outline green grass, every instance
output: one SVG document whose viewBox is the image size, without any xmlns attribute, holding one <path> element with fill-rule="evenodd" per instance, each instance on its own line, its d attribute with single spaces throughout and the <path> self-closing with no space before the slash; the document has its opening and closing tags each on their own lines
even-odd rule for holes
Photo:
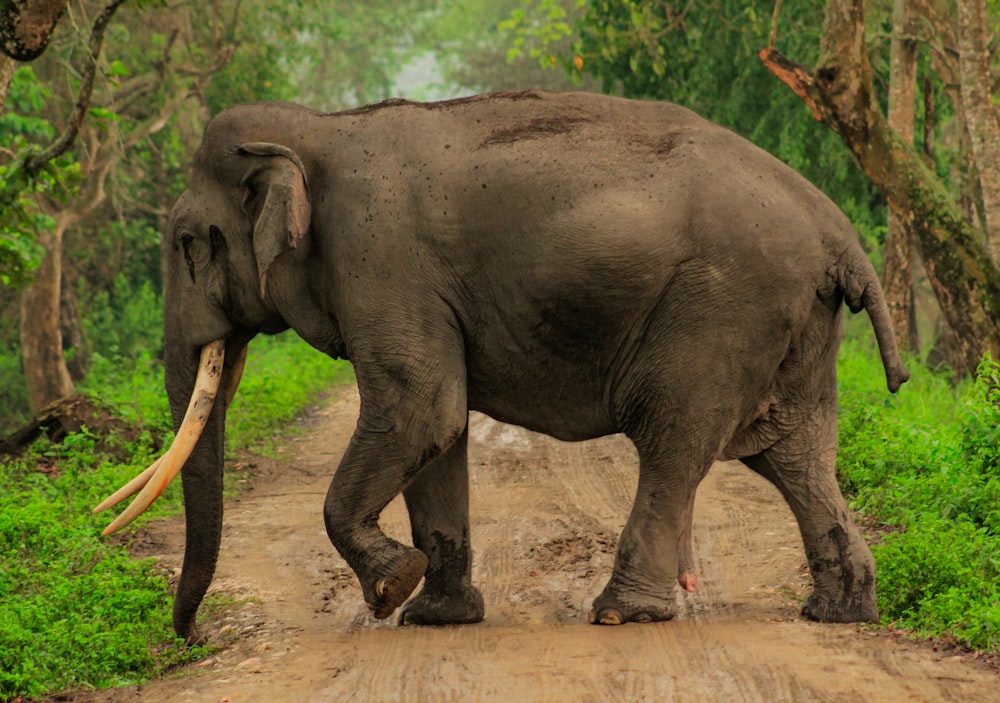
<svg viewBox="0 0 1000 703">
<path fill-rule="evenodd" d="M 131 366 L 100 359 L 89 379 L 102 385 L 84 385 L 81 389 L 99 396 L 131 424 L 145 429 L 137 442 L 127 444 L 82 432 L 57 445 L 40 440 L 20 459 L 0 464 L 0 700 L 42 695 L 68 689 L 99 688 L 146 680 L 185 660 L 202 656 L 202 651 L 185 649 L 173 638 L 167 580 L 151 560 L 134 560 L 128 554 L 128 539 L 99 537 L 109 514 L 91 515 L 92 507 L 155 459 L 153 446 L 170 440 L 169 414 L 162 383 L 162 366 L 146 357 Z M 268 441 L 306 406 L 316 401 L 323 392 L 353 378 L 347 362 L 333 362 L 290 335 L 253 341 L 237 400 L 230 411 L 227 441 L 229 452 Z M 179 485 L 174 485 L 137 523 L 181 510 Z"/>
<path fill-rule="evenodd" d="M 986 358 L 975 380 L 956 385 L 912 362 L 913 379 L 893 398 L 885 390 L 881 366 L 872 346 L 848 340 L 840 356 L 840 446 L 838 464 L 842 485 L 867 523 L 877 530 L 873 546 L 877 567 L 879 605 L 884 622 L 927 636 L 947 636 L 974 648 L 1000 650 L 1000 366 Z"/>
</svg>

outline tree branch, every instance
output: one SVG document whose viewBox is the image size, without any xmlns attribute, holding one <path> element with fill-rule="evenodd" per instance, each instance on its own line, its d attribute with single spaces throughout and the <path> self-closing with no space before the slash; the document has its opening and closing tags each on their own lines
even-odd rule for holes
<svg viewBox="0 0 1000 703">
<path fill-rule="evenodd" d="M 822 116 L 816 103 L 810 94 L 813 84 L 813 76 L 806 71 L 802 66 L 791 61 L 785 57 L 773 47 L 768 47 L 760 50 L 757 55 L 766 68 L 774 74 L 780 81 L 784 83 L 812 110 L 814 119 L 821 122 Z"/>
<path fill-rule="evenodd" d="M 92 146 L 90 156 L 86 160 L 85 169 L 87 176 L 76 197 L 68 204 L 48 204 L 47 210 L 55 217 L 62 218 L 67 227 L 74 226 L 102 203 L 107 197 L 105 186 L 113 168 L 126 152 L 142 140 L 162 130 L 174 114 L 178 111 L 190 94 L 189 89 L 180 85 L 165 102 L 158 112 L 140 123 L 119 139 L 108 139 Z"/>
<path fill-rule="evenodd" d="M 782 4 L 782 0 L 776 0 L 773 12 L 768 44 L 768 48 L 776 47 L 778 31 L 778 22 Z"/>
<path fill-rule="evenodd" d="M 28 157 L 23 168 L 29 177 L 37 175 L 46 164 L 64 153 L 69 149 L 76 137 L 89 108 L 94 83 L 97 71 L 99 57 L 106 29 L 116 11 L 126 0 L 111 0 L 93 23 L 89 44 L 90 56 L 84 69 L 78 98 L 70 117 L 67 127 L 60 137 L 41 153 Z"/>
</svg>

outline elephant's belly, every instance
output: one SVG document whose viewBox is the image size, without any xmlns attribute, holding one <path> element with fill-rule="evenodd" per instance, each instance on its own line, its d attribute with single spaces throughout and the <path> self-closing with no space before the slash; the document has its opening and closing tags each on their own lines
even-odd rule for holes
<svg viewBox="0 0 1000 703">
<path fill-rule="evenodd" d="M 610 416 L 600 388 L 579 376 L 575 378 L 548 378 L 512 377 L 501 383 L 476 382 L 470 373 L 468 392 L 469 408 L 486 414 L 499 421 L 517 425 L 567 441 L 581 441 L 620 432 Z"/>
</svg>

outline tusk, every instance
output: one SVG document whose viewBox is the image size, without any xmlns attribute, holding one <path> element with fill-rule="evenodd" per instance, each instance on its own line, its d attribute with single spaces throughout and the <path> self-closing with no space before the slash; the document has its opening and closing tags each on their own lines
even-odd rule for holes
<svg viewBox="0 0 1000 703">
<path fill-rule="evenodd" d="M 121 501 L 138 491 L 139 495 L 133 501 L 101 534 L 108 535 L 127 525 L 142 513 L 159 497 L 183 466 L 192 452 L 209 418 L 220 383 L 224 357 L 225 341 L 220 339 L 205 345 L 202 350 L 198 373 L 188 408 L 172 445 L 159 460 L 100 504 L 95 511 L 105 509 Z"/>
<path fill-rule="evenodd" d="M 239 353 L 230 371 L 230 378 L 226 390 L 226 404 L 227 408 L 230 406 L 235 396 L 244 370 L 247 357 L 248 346 L 244 345 Z"/>
<path fill-rule="evenodd" d="M 94 514 L 99 513 L 119 503 L 138 492 L 146 485 L 163 462 L 164 458 L 169 454 L 169 451 L 158 459 L 150 466 L 134 478 L 127 484 L 123 486 L 93 509 Z"/>
</svg>

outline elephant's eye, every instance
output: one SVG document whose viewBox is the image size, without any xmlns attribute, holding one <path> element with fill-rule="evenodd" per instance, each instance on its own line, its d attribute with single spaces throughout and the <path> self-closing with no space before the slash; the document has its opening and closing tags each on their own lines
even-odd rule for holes
<svg viewBox="0 0 1000 703">
<path fill-rule="evenodd" d="M 210 225 L 209 232 L 211 243 L 211 253 L 213 260 L 219 255 L 225 253 L 227 246 L 221 230 L 215 225 Z"/>
<path fill-rule="evenodd" d="M 180 242 L 183 249 L 183 254 L 192 282 L 195 282 L 195 263 L 191 251 L 194 241 L 194 236 L 188 233 L 186 233 L 181 235 Z"/>
</svg>

